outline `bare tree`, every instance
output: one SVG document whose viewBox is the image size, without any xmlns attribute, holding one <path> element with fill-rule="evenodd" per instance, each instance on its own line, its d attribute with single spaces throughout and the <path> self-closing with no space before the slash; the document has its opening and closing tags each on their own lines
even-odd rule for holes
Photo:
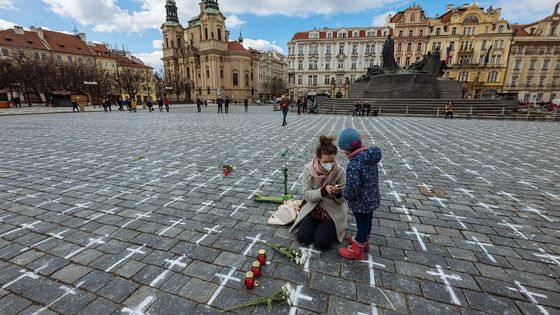
<svg viewBox="0 0 560 315">
<path fill-rule="evenodd" d="M 148 95 L 148 99 L 152 99 L 151 97 L 154 92 L 156 92 L 156 88 L 155 84 L 156 80 L 156 73 L 152 72 L 153 71 L 149 71 L 145 73 L 144 77 L 144 81 L 142 85 L 143 89 Z"/>
<path fill-rule="evenodd" d="M 154 81 L 156 93 L 158 97 L 163 97 L 165 94 L 165 84 L 161 70 L 155 73 L 154 74 Z"/>
<path fill-rule="evenodd" d="M 142 70 L 130 68 L 125 68 L 119 70 L 115 76 L 114 79 L 118 87 L 126 92 L 133 101 L 141 88 L 145 78 Z"/>
</svg>

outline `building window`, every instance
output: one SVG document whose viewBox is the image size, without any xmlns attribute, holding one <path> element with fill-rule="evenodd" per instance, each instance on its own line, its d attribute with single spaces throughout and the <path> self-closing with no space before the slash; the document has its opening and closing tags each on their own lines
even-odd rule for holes
<svg viewBox="0 0 560 315">
<path fill-rule="evenodd" d="M 469 77 L 469 73 L 467 72 L 461 72 L 459 75 L 459 81 L 463 82 L 467 82 Z"/>
<path fill-rule="evenodd" d="M 331 54 L 331 45 L 327 45 L 326 48 L 326 54 L 329 55 Z"/>
<path fill-rule="evenodd" d="M 553 52 L 553 47 L 552 46 L 548 46 L 547 49 L 546 53 L 548 54 L 552 54 Z"/>
<path fill-rule="evenodd" d="M 414 31 L 412 30 L 410 30 L 408 35 L 409 37 L 413 37 L 414 35 Z"/>
<path fill-rule="evenodd" d="M 222 41 L 222 32 L 221 28 L 218 28 L 218 33 L 217 31 L 218 35 L 218 40 L 221 41 Z"/>
<path fill-rule="evenodd" d="M 498 76 L 498 72 L 496 71 L 491 71 L 488 75 L 488 80 L 487 80 L 488 82 L 493 83 L 497 82 Z"/>
<path fill-rule="evenodd" d="M 308 78 L 308 85 L 313 86 L 317 86 L 317 75 L 309 75 Z"/>
<path fill-rule="evenodd" d="M 498 33 L 503 33 L 504 31 L 504 26 L 502 25 L 503 26 L 499 26 L 498 31 Z"/>
<path fill-rule="evenodd" d="M 83 60 L 82 57 L 78 57 L 78 64 L 82 65 L 83 64 Z"/>
<path fill-rule="evenodd" d="M 419 32 L 419 36 L 424 36 L 424 30 L 420 30 Z"/>
<path fill-rule="evenodd" d="M 338 69 L 340 70 L 344 69 L 344 61 L 340 60 L 338 62 Z"/>
<path fill-rule="evenodd" d="M 298 70 L 303 70 L 303 62 L 304 61 L 300 60 L 298 62 Z"/>
<path fill-rule="evenodd" d="M 453 27 L 452 30 L 452 35 L 456 35 L 457 33 L 457 27 Z"/>
<path fill-rule="evenodd" d="M 73 61 L 71 56 L 67 56 L 67 61 L 70 65 L 71 63 L 72 65 Z"/>
<path fill-rule="evenodd" d="M 34 52 L 34 59 L 36 60 L 40 60 L 40 56 L 39 52 Z"/>
<path fill-rule="evenodd" d="M 325 70 L 330 70 L 331 68 L 331 61 L 330 59 L 326 59 L 325 62 Z"/>
<path fill-rule="evenodd" d="M 210 71 L 207 67 L 206 72 L 206 79 L 210 79 Z"/>
<path fill-rule="evenodd" d="M 518 77 L 515 76 L 511 78 L 511 85 L 512 87 L 516 87 L 518 82 Z"/>
<path fill-rule="evenodd" d="M 239 84 L 239 80 L 238 73 L 233 73 L 232 77 L 233 81 L 233 85 L 236 86 L 240 85 Z"/>
<path fill-rule="evenodd" d="M 359 36 L 359 32 L 358 31 L 354 31 L 353 34 L 353 38 L 358 38 Z"/>
<path fill-rule="evenodd" d="M 331 32 L 327 32 L 327 37 L 328 39 L 332 39 L 333 35 L 333 33 Z"/>
<path fill-rule="evenodd" d="M 526 94 L 525 94 L 524 98 L 524 102 L 526 103 L 530 100 L 531 96 L 532 95 L 528 93 Z"/>
<path fill-rule="evenodd" d="M 401 52 L 402 50 L 402 43 L 398 43 L 397 48 L 397 52 Z"/>
<path fill-rule="evenodd" d="M 407 46 L 407 52 L 411 52 L 412 50 L 412 43 L 408 43 Z"/>
<path fill-rule="evenodd" d="M 440 28 L 436 28 L 436 34 L 434 35 L 439 36 L 441 35 L 441 29 Z"/>
<path fill-rule="evenodd" d="M 417 50 L 415 51 L 420 52 L 422 51 L 422 43 L 418 43 L 417 46 Z"/>
<path fill-rule="evenodd" d="M 342 31 L 338 33 L 338 38 L 346 38 L 347 36 L 347 32 L 343 31 Z"/>
<path fill-rule="evenodd" d="M 5 48 L 2 48 L 1 50 L 2 56 L 7 56 L 5 57 L 9 56 L 9 50 Z"/>
<path fill-rule="evenodd" d="M 351 68 L 352 70 L 356 70 L 357 68 L 357 62 L 354 58 L 351 63 Z"/>
<path fill-rule="evenodd" d="M 550 61 L 551 60 L 544 60 L 543 63 L 542 69 L 544 70 L 548 70 L 549 69 Z"/>
<path fill-rule="evenodd" d="M 535 70 L 536 60 L 531 60 L 531 61 L 530 65 L 529 70 Z"/>
<path fill-rule="evenodd" d="M 404 32 L 405 31 L 401 30 L 399 32 L 399 37 L 403 37 L 404 36 Z"/>
<path fill-rule="evenodd" d="M 539 87 L 544 87 L 546 81 L 546 77 L 540 77 L 539 82 Z"/>
<path fill-rule="evenodd" d="M 354 44 L 352 50 L 352 54 L 357 54 L 358 52 L 358 45 L 356 44 Z"/>
<path fill-rule="evenodd" d="M 521 66 L 522 60 L 519 59 L 515 61 L 514 70 L 520 70 L 521 68 Z"/>
<path fill-rule="evenodd" d="M 208 40 L 209 38 L 208 28 L 205 28 L 204 33 L 205 31 L 205 40 Z"/>
<path fill-rule="evenodd" d="M 339 46 L 339 54 L 344 54 L 345 45 L 342 43 L 340 43 Z"/>
<path fill-rule="evenodd" d="M 541 102 L 543 97 L 543 93 L 541 92 L 539 93 L 538 93 L 536 98 L 536 102 Z"/>
<path fill-rule="evenodd" d="M 411 61 L 410 57 L 407 57 L 405 62 L 405 66 L 409 66 Z"/>
<path fill-rule="evenodd" d="M 248 73 L 246 73 L 245 76 L 245 85 L 247 88 L 250 84 L 250 77 Z"/>
<path fill-rule="evenodd" d="M 523 54 L 524 52 L 524 47 L 522 46 L 518 46 L 517 51 L 518 54 Z"/>
<path fill-rule="evenodd" d="M 325 75 L 324 83 L 325 85 L 329 85 L 330 83 L 330 75 Z"/>
<path fill-rule="evenodd" d="M 319 33 L 310 33 L 309 36 L 310 39 L 318 39 L 319 37 Z"/>
<path fill-rule="evenodd" d="M 527 79 L 526 84 L 527 86 L 531 86 L 532 84 L 533 77 L 532 76 L 528 76 Z"/>
<path fill-rule="evenodd" d="M 304 55 L 304 51 L 303 46 L 299 46 L 298 49 L 298 55 L 302 56 Z"/>
<path fill-rule="evenodd" d="M 553 77 L 552 84 L 554 87 L 558 86 L 559 82 L 559 77 Z"/>
<path fill-rule="evenodd" d="M 223 79 L 224 79 L 224 70 L 222 69 L 220 69 L 220 78 Z"/>
<path fill-rule="evenodd" d="M 482 43 L 481 49 L 484 50 L 486 49 L 487 42 L 485 39 Z"/>
<path fill-rule="evenodd" d="M 300 75 L 298 77 L 298 85 L 303 85 L 303 77 L 304 76 Z"/>
</svg>

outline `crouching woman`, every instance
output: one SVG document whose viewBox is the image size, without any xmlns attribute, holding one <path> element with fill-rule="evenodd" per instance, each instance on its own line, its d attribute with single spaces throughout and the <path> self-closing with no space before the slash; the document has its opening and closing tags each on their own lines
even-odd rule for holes
<svg viewBox="0 0 560 315">
<path fill-rule="evenodd" d="M 315 244 L 316 249 L 327 250 L 337 242 L 342 243 L 346 231 L 347 225 L 348 206 L 341 193 L 346 183 L 346 172 L 337 162 L 336 157 L 338 150 L 333 137 L 321 136 L 319 145 L 316 151 L 316 155 L 311 162 L 304 167 L 302 182 L 304 204 L 291 230 L 298 228 L 297 237 L 298 241 L 304 245 Z"/>
</svg>

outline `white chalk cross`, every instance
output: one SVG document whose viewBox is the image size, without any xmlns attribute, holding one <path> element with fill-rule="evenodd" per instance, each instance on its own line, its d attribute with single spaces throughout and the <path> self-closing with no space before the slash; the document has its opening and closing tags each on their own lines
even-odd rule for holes
<svg viewBox="0 0 560 315">
<path fill-rule="evenodd" d="M 419 233 L 416 227 L 412 227 L 412 232 L 407 231 L 406 234 L 411 235 L 415 235 L 417 240 L 420 244 L 423 251 L 427 251 L 427 249 L 423 241 L 422 237 L 428 237 L 428 235 L 423 233 Z"/>
<path fill-rule="evenodd" d="M 451 296 L 451 300 L 454 304 L 459 305 L 461 305 L 461 303 L 454 291 L 448 280 L 449 279 L 460 281 L 462 281 L 462 279 L 459 275 L 455 275 L 453 274 L 449 275 L 445 274 L 441 266 L 440 265 L 436 265 L 438 272 L 429 271 L 425 272 L 431 275 L 439 277 L 443 282 L 446 287 L 446 289 L 450 295 Z"/>
<path fill-rule="evenodd" d="M 468 244 L 477 245 L 493 263 L 497 263 L 494 257 L 490 254 L 486 248 L 487 247 L 492 247 L 495 245 L 480 242 L 475 236 L 471 236 L 472 241 L 464 241 Z"/>
</svg>

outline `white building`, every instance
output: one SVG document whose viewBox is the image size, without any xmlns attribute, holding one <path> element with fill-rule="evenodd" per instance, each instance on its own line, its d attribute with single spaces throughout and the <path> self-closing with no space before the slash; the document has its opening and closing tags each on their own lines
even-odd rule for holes
<svg viewBox="0 0 560 315">
<path fill-rule="evenodd" d="M 291 100 L 302 96 L 326 93 L 333 98 L 346 98 L 348 93 L 348 84 L 352 82 L 367 72 L 368 68 L 375 65 L 382 65 L 382 54 L 383 46 L 387 36 L 392 32 L 390 27 L 371 27 L 363 28 L 315 29 L 311 31 L 296 33 L 288 44 L 288 88 Z"/>
</svg>

